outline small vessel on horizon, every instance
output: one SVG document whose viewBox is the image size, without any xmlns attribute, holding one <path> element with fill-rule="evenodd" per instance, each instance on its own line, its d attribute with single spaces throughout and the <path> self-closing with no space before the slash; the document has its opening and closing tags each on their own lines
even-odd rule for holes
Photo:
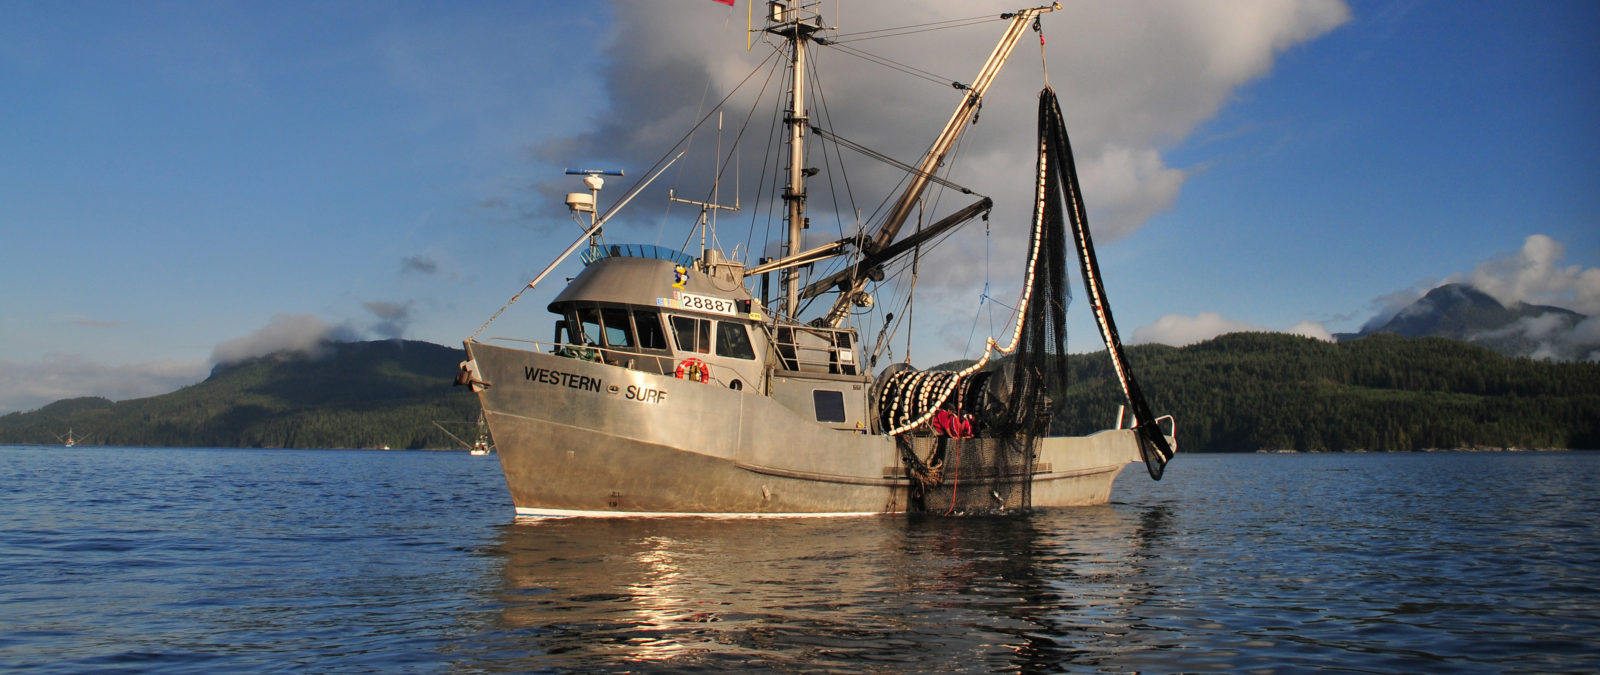
<svg viewBox="0 0 1600 675">
<path fill-rule="evenodd" d="M 493 452 L 493 445 L 490 440 L 490 434 L 483 414 L 481 410 L 476 425 L 477 437 L 470 443 L 453 433 L 437 420 L 432 423 L 452 439 L 468 450 L 469 454 L 473 456 L 485 456 Z M 467 422 L 455 422 L 464 425 Z"/>
<path fill-rule="evenodd" d="M 75 437 L 72 427 L 69 426 L 66 436 L 56 435 L 58 441 L 63 442 L 63 447 L 73 448 L 80 442 L 89 436 L 87 435 Z"/>
<path fill-rule="evenodd" d="M 457 382 L 477 392 L 518 516 L 806 516 L 917 512 L 976 513 L 1107 503 L 1115 476 L 1130 462 L 1142 461 L 1157 480 L 1175 445 L 1172 417 L 1154 418 L 1130 371 L 1105 299 L 1060 110 L 1048 85 L 1041 93 L 1034 214 L 1018 312 L 1007 336 L 989 339 L 982 358 L 958 371 L 921 371 L 901 362 L 873 372 L 892 324 L 869 343 L 852 323 L 854 313 L 874 305 L 873 289 L 886 281 L 884 267 L 933 245 L 939 235 L 992 210 L 987 196 L 901 236 L 929 187 L 954 185 L 938 175 L 1014 46 L 1056 4 L 1004 14 L 1005 33 L 934 143 L 916 165 L 894 163 L 907 171 L 903 190 L 871 231 L 818 247 L 803 246 L 807 217 L 808 138 L 847 142 L 809 117 L 807 50 L 831 44 L 819 16 L 802 2 L 769 2 L 764 28 L 787 63 L 789 101 L 783 111 L 787 179 L 779 191 L 786 228 L 777 257 L 744 262 L 706 241 L 708 211 L 734 208 L 701 201 L 699 255 L 650 245 L 605 243 L 604 222 L 658 175 L 648 175 L 603 216 L 596 208 L 607 171 L 574 170 L 589 190 L 565 198 L 575 217 L 587 217 L 586 231 L 468 339 Z M 1052 394 L 1066 387 L 1065 318 L 1068 257 L 1075 248 L 1088 295 L 1134 420 L 1082 437 L 1051 436 Z M 556 317 L 552 339 L 478 338 L 489 324 L 587 241 L 582 269 L 547 306 Z M 807 275 L 816 264 L 843 260 L 833 273 Z M 807 313 L 805 301 L 830 297 L 824 311 Z M 663 170 L 684 153 L 675 146 L 657 164 Z M 776 299 L 768 297 L 774 275 L 780 288 Z"/>
</svg>

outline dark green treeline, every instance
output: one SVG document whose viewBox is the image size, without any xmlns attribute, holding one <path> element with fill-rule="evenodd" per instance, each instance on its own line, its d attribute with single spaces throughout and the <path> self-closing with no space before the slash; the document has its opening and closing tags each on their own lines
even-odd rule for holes
<svg viewBox="0 0 1600 675">
<path fill-rule="evenodd" d="M 1600 363 L 1553 363 L 1506 356 L 1455 340 L 1377 335 L 1339 344 L 1275 333 L 1236 333 L 1182 349 L 1148 344 L 1130 349 L 1134 372 L 1157 414 L 1172 413 L 1177 421 L 1180 452 L 1280 450 L 1323 451 L 1501 448 L 1600 449 Z M 1066 434 L 1089 433 L 1112 424 L 1122 395 L 1104 352 L 1071 357 L 1072 386 L 1058 400 L 1054 432 Z"/>
<path fill-rule="evenodd" d="M 1241 333 L 1182 348 L 1146 344 L 1129 350 L 1134 371 L 1156 413 L 1176 416 L 1180 452 L 1280 450 L 1325 451 L 1403 451 L 1434 448 L 1600 449 L 1600 363 L 1555 363 L 1510 357 L 1455 340 L 1377 335 L 1337 344 L 1280 334 Z M 166 395 L 113 403 L 103 398 L 64 399 L 36 411 L 0 416 L 0 443 L 56 444 L 69 426 L 90 445 L 327 448 L 457 448 L 432 422 L 449 421 L 457 435 L 469 439 L 479 411 L 475 396 L 449 383 L 464 352 L 424 342 L 332 343 L 316 355 L 273 355 L 217 368 L 208 380 Z M 1055 395 L 1054 434 L 1086 434 L 1112 426 L 1122 396 L 1105 353 L 1071 355 L 1071 386 Z"/>
<path fill-rule="evenodd" d="M 69 426 L 90 445 L 209 447 L 450 449 L 459 446 L 432 423 L 444 420 L 456 435 L 471 439 L 479 408 L 476 397 L 450 383 L 464 352 L 425 342 L 392 340 L 379 342 L 331 343 L 312 354 L 278 354 L 217 367 L 207 380 L 165 395 L 113 403 L 100 397 L 59 401 L 37 411 L 0 416 L 0 442 L 54 444 Z"/>
</svg>

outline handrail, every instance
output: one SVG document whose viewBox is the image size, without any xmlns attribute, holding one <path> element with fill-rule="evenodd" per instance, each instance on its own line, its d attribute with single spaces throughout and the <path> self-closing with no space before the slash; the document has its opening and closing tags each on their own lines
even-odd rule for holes
<svg viewBox="0 0 1600 675">
<path fill-rule="evenodd" d="M 490 337 L 491 341 L 519 342 L 533 345 L 535 350 L 546 350 L 550 353 L 580 360 L 594 361 L 644 372 L 654 372 L 658 374 L 671 374 L 676 366 L 674 356 L 644 353 L 594 345 L 584 345 L 506 337 Z M 652 371 L 639 367 L 644 363 L 654 362 L 657 369 Z M 585 358 L 584 352 L 591 352 L 597 358 Z M 562 350 L 571 350 L 563 354 Z"/>
<path fill-rule="evenodd" d="M 851 329 L 800 325 L 785 325 L 777 326 L 763 325 L 770 343 L 779 356 L 772 366 L 779 370 L 797 372 L 805 371 L 809 367 L 825 372 L 852 375 L 860 372 L 860 366 L 855 361 L 855 331 Z M 822 344 L 805 344 L 797 338 L 797 334 L 809 334 L 820 340 Z M 779 339 L 779 335 L 788 330 L 789 339 L 785 340 Z M 848 354 L 844 359 L 838 358 L 842 354 Z M 849 338 L 842 341 L 841 336 Z"/>
</svg>

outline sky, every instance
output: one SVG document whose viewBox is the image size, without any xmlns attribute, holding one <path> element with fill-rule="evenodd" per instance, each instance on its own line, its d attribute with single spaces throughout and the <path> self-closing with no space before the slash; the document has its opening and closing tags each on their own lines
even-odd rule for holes
<svg viewBox="0 0 1600 675">
<path fill-rule="evenodd" d="M 742 210 L 718 215 L 714 241 L 742 260 L 764 251 L 763 237 L 781 226 L 771 207 L 771 106 L 748 109 L 770 82 L 772 46 L 758 36 L 746 51 L 746 0 L 731 8 L 712 0 L 660 2 L 12 2 L 0 7 L 0 414 L 87 394 L 119 400 L 162 394 L 205 378 L 215 364 L 283 349 L 312 350 L 320 341 L 406 338 L 459 346 L 579 234 L 561 199 L 582 186 L 564 168 L 624 169 L 600 194 L 606 209 L 674 148 L 690 151 L 614 217 L 606 241 L 694 247 L 695 210 L 667 202 L 666 189 L 704 201 L 721 163 L 720 202 L 737 194 Z M 1528 301 L 1600 316 L 1600 52 L 1600 4 L 1589 0 L 1247 1 L 1069 2 L 1042 20 L 1045 47 L 1025 36 L 963 140 L 946 177 L 997 201 L 989 222 L 972 223 L 920 260 L 910 332 L 900 328 L 886 357 L 925 366 L 977 353 L 987 334 L 1002 335 L 1018 291 L 1030 197 L 1037 92 L 1047 79 L 1062 101 L 1114 314 L 1125 342 L 1185 345 L 1236 330 L 1282 331 L 1324 338 L 1387 316 L 1441 283 L 1470 282 L 1505 302 Z M 840 45 L 816 49 L 812 117 L 841 136 L 909 163 L 920 155 L 959 100 L 949 81 L 970 82 L 1004 27 L 999 21 L 932 31 L 933 22 L 995 16 L 1013 4 L 965 1 L 825 3 L 822 12 Z M 899 177 L 887 166 L 829 148 L 816 162 L 844 166 L 851 183 L 812 179 L 810 243 L 840 238 L 876 211 Z M 547 338 L 552 330 L 545 304 L 581 264 L 574 257 L 513 305 L 481 335 Z M 1076 289 L 1068 349 L 1087 353 L 1103 346 Z M 871 336 L 909 292 L 901 283 L 859 319 Z M 949 191 L 929 197 L 930 220 L 971 201 Z M 679 142 L 728 92 L 720 136 L 713 122 Z"/>
</svg>

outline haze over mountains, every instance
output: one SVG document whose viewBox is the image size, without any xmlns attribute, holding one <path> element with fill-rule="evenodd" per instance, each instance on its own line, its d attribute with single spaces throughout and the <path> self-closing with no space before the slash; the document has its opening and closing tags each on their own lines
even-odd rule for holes
<svg viewBox="0 0 1600 675">
<path fill-rule="evenodd" d="M 1491 349 L 1505 355 L 1557 361 L 1600 361 L 1600 319 L 1559 307 L 1518 302 L 1508 306 L 1470 284 L 1452 283 L 1437 287 L 1390 317 L 1375 317 L 1357 333 L 1335 335 L 1341 341 L 1379 333 L 1385 333 L 1411 337 L 1440 337 L 1464 341 Z"/>
<path fill-rule="evenodd" d="M 0 416 L 0 443 L 50 443 L 70 426 L 79 434 L 90 434 L 89 445 L 238 447 L 450 449 L 457 443 L 433 424 L 468 425 L 478 419 L 477 399 L 463 388 L 451 386 L 456 364 L 464 357 L 464 351 L 421 341 L 385 340 L 366 342 L 324 342 L 305 350 L 287 350 L 217 365 L 206 380 L 163 395 L 112 402 L 99 396 L 59 400 L 36 411 Z"/>
</svg>

